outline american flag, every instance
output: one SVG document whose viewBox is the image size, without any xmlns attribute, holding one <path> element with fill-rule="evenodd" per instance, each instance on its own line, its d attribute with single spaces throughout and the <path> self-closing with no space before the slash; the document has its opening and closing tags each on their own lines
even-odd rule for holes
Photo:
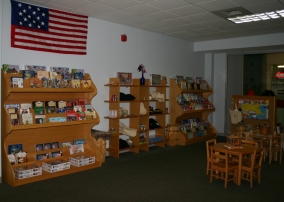
<svg viewBox="0 0 284 202">
<path fill-rule="evenodd" d="M 12 17 L 11 28 L 11 46 L 17 48 L 40 51 L 51 52 L 66 54 L 86 55 L 86 50 L 88 26 L 88 17 L 85 16 L 37 6 L 11 0 Z"/>
</svg>

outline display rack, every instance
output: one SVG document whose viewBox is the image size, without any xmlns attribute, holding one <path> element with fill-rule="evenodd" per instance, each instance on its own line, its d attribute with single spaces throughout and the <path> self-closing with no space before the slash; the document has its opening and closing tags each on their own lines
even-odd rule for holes
<svg viewBox="0 0 284 202">
<path fill-rule="evenodd" d="M 215 107 L 214 107 L 210 109 L 204 109 L 184 111 L 184 109 L 176 102 L 177 98 L 180 94 L 187 93 L 193 93 L 197 94 L 203 98 L 209 99 L 208 98 L 213 92 L 212 88 L 207 84 L 208 88 L 208 90 L 182 90 L 180 85 L 177 84 L 175 79 L 171 78 L 170 81 L 170 124 L 181 124 L 182 120 L 189 119 L 197 118 L 200 120 L 204 121 L 208 121 L 208 115 L 215 111 Z M 206 135 L 202 136 L 197 136 L 195 131 L 194 133 L 193 131 L 193 137 L 188 139 L 188 135 L 179 130 L 177 144 L 182 145 L 186 145 L 198 142 L 203 141 L 217 137 L 217 132 L 215 128 L 209 123 L 208 124 L 208 129 L 206 129 Z M 169 146 L 174 146 L 174 144 L 173 144 Z M 213 106 L 211 103 L 209 105 Z"/>
<path fill-rule="evenodd" d="M 112 129 L 116 132 L 112 132 L 112 137 L 109 141 L 109 146 L 107 150 L 112 157 L 119 158 L 119 154 L 124 151 L 128 151 L 138 153 L 142 150 L 145 151 L 149 151 L 149 147 L 152 145 L 163 147 L 165 146 L 165 142 L 164 138 L 165 132 L 165 118 L 166 116 L 165 109 L 167 98 L 164 103 L 152 100 L 149 100 L 150 89 L 152 90 L 158 91 L 166 96 L 166 86 L 163 80 L 160 86 L 150 86 L 149 78 L 145 80 L 145 85 L 140 85 L 140 79 L 133 79 L 132 84 L 130 85 L 122 85 L 118 78 L 110 78 L 109 83 L 104 86 L 109 87 L 109 100 L 104 101 L 109 104 L 109 110 L 113 110 L 117 111 L 117 117 L 113 118 L 109 116 L 103 117 L 109 120 L 109 129 Z M 128 127 L 132 128 L 137 129 L 137 133 L 135 137 L 128 137 L 132 142 L 132 146 L 126 148 L 120 149 L 119 144 L 119 140 L 123 134 L 119 133 L 119 124 L 122 119 L 127 119 L 129 123 Z M 134 96 L 135 100 L 120 101 L 120 92 L 126 90 L 129 89 L 128 93 Z M 124 117 L 119 117 L 119 108 L 124 104 L 129 104 L 129 115 Z M 149 129 L 149 117 L 155 118 L 161 126 L 161 128 Z M 151 105 L 164 111 L 163 113 L 157 114 L 149 114 L 149 107 Z M 140 103 L 142 103 L 147 111 L 146 115 L 140 115 Z M 144 142 L 140 142 L 140 134 L 143 133 L 145 138 Z M 111 99 L 113 95 L 117 95 L 118 99 L 114 101 Z M 140 127 L 141 122 L 145 127 L 144 129 Z M 154 133 L 153 135 L 149 135 L 150 133 Z M 157 141 L 157 137 L 161 137 Z"/>
<path fill-rule="evenodd" d="M 35 101 L 53 101 L 86 99 L 89 105 L 91 104 L 91 100 L 97 93 L 97 89 L 93 82 L 90 89 L 56 88 L 29 88 L 28 79 L 24 81 L 24 88 L 11 88 L 10 77 L 20 76 L 22 75 L 9 74 L 5 74 L 2 69 L 2 97 L 1 101 L 2 113 L 1 131 L 2 133 L 2 160 L 3 180 L 12 186 L 16 186 L 47 179 L 73 173 L 89 169 L 100 167 L 102 163 L 102 156 L 100 152 L 97 148 L 96 144 L 91 136 L 91 129 L 101 121 L 96 111 L 96 118 L 78 121 L 74 121 L 57 123 L 51 123 L 39 124 L 21 125 L 12 126 L 10 120 L 9 114 L 5 108 L 5 104 L 12 104 L 31 103 Z M 78 167 L 71 165 L 70 169 L 63 170 L 58 172 L 50 173 L 46 171 L 42 171 L 42 175 L 21 179 L 16 179 L 14 169 L 31 165 L 35 165 L 41 167 L 43 162 L 47 163 L 55 160 L 69 161 L 69 157 L 75 157 L 80 155 L 93 156 L 95 157 L 95 163 L 89 165 Z M 11 164 L 8 158 L 8 145 L 13 145 L 16 144 L 22 144 L 23 151 L 27 153 L 27 162 L 24 163 L 11 165 Z M 84 148 L 84 152 L 76 154 L 70 154 L 69 148 L 63 148 L 61 143 L 84 138 L 85 141 Z M 35 145 L 38 144 L 49 143 L 47 142 L 59 142 L 59 148 L 42 151 L 35 151 Z M 43 153 L 48 153 L 59 150 L 62 151 L 62 156 L 57 158 L 50 158 L 42 160 L 36 160 L 36 155 Z M 46 119 L 56 116 L 56 114 L 46 114 Z M 90 79 L 89 74 L 85 74 L 85 79 Z M 60 116 L 66 116 L 63 112 Z M 31 109 L 31 113 L 33 113 L 33 109 Z M 36 123 L 34 119 L 32 123 Z"/>
<path fill-rule="evenodd" d="M 253 118 L 249 116 L 248 117 L 242 116 L 242 120 L 246 125 L 250 124 L 254 129 L 258 127 L 259 125 L 263 125 L 265 124 L 270 127 L 270 135 L 273 135 L 276 130 L 276 97 L 274 96 L 258 96 L 238 95 L 232 95 L 231 104 L 230 109 L 235 110 L 236 106 L 239 110 L 240 106 L 240 101 L 245 100 L 249 103 L 253 103 L 252 104 L 254 107 L 257 101 L 259 102 L 262 101 L 266 103 L 268 103 L 268 107 L 265 113 L 267 118 Z M 230 123 L 230 133 L 235 133 L 238 126 L 238 124 L 236 124 Z M 257 112 L 255 113 L 261 113 L 261 111 Z M 251 112 L 255 109 L 252 109 Z"/>
</svg>

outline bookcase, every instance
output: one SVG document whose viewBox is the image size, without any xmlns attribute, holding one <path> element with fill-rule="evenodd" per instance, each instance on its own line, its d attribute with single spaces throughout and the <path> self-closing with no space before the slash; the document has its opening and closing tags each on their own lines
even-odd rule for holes
<svg viewBox="0 0 284 202">
<path fill-rule="evenodd" d="M 117 117 L 113 118 L 109 116 L 105 116 L 104 118 L 109 120 L 109 129 L 113 129 L 112 133 L 112 137 L 109 141 L 109 146 L 107 150 L 112 157 L 119 158 L 119 154 L 124 151 L 138 153 L 142 150 L 145 151 L 149 151 L 149 146 L 153 145 L 161 147 L 165 147 L 165 141 L 164 137 L 165 133 L 166 113 L 165 114 L 166 102 L 169 99 L 165 99 L 165 102 L 159 102 L 154 100 L 150 100 L 149 97 L 150 90 L 156 91 L 161 93 L 166 97 L 166 86 L 163 80 L 160 86 L 151 86 L 149 79 L 145 79 L 145 85 L 140 85 L 140 79 L 134 78 L 131 85 L 125 85 L 120 84 L 119 78 L 110 78 L 108 84 L 104 85 L 109 88 L 109 100 L 105 100 L 104 102 L 109 104 L 109 110 L 115 110 L 117 113 Z M 137 129 L 137 133 L 135 137 L 128 137 L 132 142 L 132 146 L 126 148 L 120 149 L 119 146 L 119 140 L 122 134 L 119 131 L 119 123 L 125 119 L 127 119 L 129 123 L 128 127 L 135 129 Z M 129 100 L 121 101 L 119 96 L 121 91 L 129 91 L 124 94 L 131 94 L 136 98 L 133 100 Z M 149 117 L 156 119 L 155 120 L 159 123 L 161 127 L 153 129 L 149 129 Z M 119 116 L 119 109 L 126 104 L 129 111 L 128 116 Z M 149 114 L 149 106 L 155 107 L 156 109 L 160 109 L 164 112 L 157 114 Z M 146 115 L 140 115 L 140 103 L 144 103 L 143 104 L 147 111 Z M 143 144 L 140 140 L 140 135 L 142 135 L 146 138 Z M 117 95 L 118 99 L 114 101 L 111 99 L 113 95 Z M 144 124 L 145 128 L 141 128 L 139 124 Z"/>
<path fill-rule="evenodd" d="M 24 88 L 11 88 L 10 77 L 20 76 L 22 75 L 6 74 L 2 71 L 1 76 L 2 92 L 1 106 L 2 114 L 1 121 L 2 143 L 1 147 L 2 151 L 2 160 L 3 180 L 12 186 L 16 186 L 38 181 L 95 168 L 100 167 L 102 163 L 102 157 L 94 140 L 91 135 L 91 129 L 101 121 L 96 111 L 96 118 L 78 121 L 71 121 L 56 123 L 49 123 L 47 118 L 58 116 L 58 114 L 46 114 L 47 123 L 43 124 L 37 124 L 21 125 L 12 126 L 10 120 L 9 114 L 5 108 L 5 104 L 12 104 L 31 103 L 35 101 L 63 101 L 81 99 L 86 99 L 89 105 L 93 97 L 98 93 L 93 81 L 90 89 L 58 88 L 29 88 L 29 81 L 24 81 Z M 14 171 L 15 168 L 23 167 L 32 165 L 36 165 L 41 167 L 43 162 L 47 163 L 58 160 L 69 161 L 69 157 L 82 156 L 80 155 L 95 156 L 95 163 L 84 166 L 78 167 L 71 165 L 70 169 L 68 169 L 52 173 L 43 170 L 41 175 L 36 176 L 23 179 L 16 179 Z M 8 145 L 13 145 L 16 144 L 22 144 L 23 151 L 27 153 L 27 162 L 24 163 L 11 165 L 11 164 L 8 158 Z M 61 143 L 84 138 L 84 152 L 75 154 L 70 154 L 69 148 L 61 146 Z M 58 142 L 60 148 L 41 151 L 35 151 L 35 145 L 38 144 L 49 143 L 47 142 Z M 62 156 L 57 158 L 49 158 L 42 160 L 36 160 L 36 155 L 43 153 L 48 153 L 61 150 L 62 152 Z M 85 73 L 85 79 L 90 79 L 90 75 Z M 31 109 L 31 113 L 33 113 L 33 109 Z M 34 119 L 32 123 L 36 123 Z M 65 112 L 61 115 L 64 116 Z"/>
<path fill-rule="evenodd" d="M 202 121 L 208 121 L 208 115 L 213 112 L 215 111 L 215 107 L 208 109 L 201 109 L 185 111 L 177 102 L 177 98 L 180 94 L 187 93 L 192 93 L 196 94 L 201 97 L 204 98 L 208 99 L 208 98 L 213 92 L 212 88 L 207 84 L 208 88 L 208 90 L 182 90 L 180 85 L 177 84 L 175 79 L 171 78 L 170 81 L 170 124 L 181 124 L 182 120 L 191 119 L 197 118 Z M 184 133 L 181 131 L 178 132 L 178 142 L 177 144 L 184 146 L 190 144 L 198 142 L 203 141 L 217 137 L 217 132 L 215 128 L 209 123 L 208 122 L 208 127 L 206 130 L 206 135 L 201 136 L 197 136 L 196 132 L 193 132 L 193 137 L 189 138 L 188 139 L 188 134 Z"/>
<path fill-rule="evenodd" d="M 247 114 L 249 116 L 245 117 L 243 114 L 242 121 L 246 124 L 250 124 L 253 128 L 257 128 L 257 126 L 261 125 L 266 124 L 271 127 L 270 128 L 270 135 L 273 135 L 276 130 L 276 97 L 274 96 L 258 96 L 238 95 L 232 95 L 230 109 L 234 110 L 237 105 L 237 108 L 241 108 L 241 103 L 246 103 L 248 106 L 253 108 L 249 111 L 251 112 L 255 110 L 259 110 L 260 108 L 256 106 L 261 102 L 265 102 L 268 107 L 265 113 L 266 118 L 252 118 L 251 115 Z M 230 131 L 231 133 L 235 133 L 238 126 L 238 124 L 236 124 L 230 123 Z M 259 111 L 259 113 L 264 113 L 260 111 Z"/>
</svg>

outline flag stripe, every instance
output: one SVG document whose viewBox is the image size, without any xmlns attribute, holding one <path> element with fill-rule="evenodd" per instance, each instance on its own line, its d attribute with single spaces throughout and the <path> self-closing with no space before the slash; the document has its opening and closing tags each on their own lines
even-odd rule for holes
<svg viewBox="0 0 284 202">
<path fill-rule="evenodd" d="M 35 33 L 35 32 L 28 29 L 24 29 L 14 26 L 14 28 L 15 34 L 19 35 L 30 36 L 36 39 L 38 38 L 41 39 L 45 39 L 49 38 L 55 40 L 61 41 L 63 40 L 72 42 L 71 41 L 77 42 L 86 43 L 87 39 L 86 40 L 86 36 L 82 36 L 70 35 L 70 37 L 68 37 L 64 34 L 58 33 L 59 34 L 52 32 L 39 32 L 39 31 Z"/>
<path fill-rule="evenodd" d="M 44 46 L 39 47 L 35 44 L 32 44 L 28 45 L 25 43 L 18 42 L 14 44 L 14 47 L 19 48 L 31 50 L 43 51 L 47 52 L 51 52 L 67 54 L 73 54 L 82 55 L 86 55 L 85 51 L 73 49 L 71 50 L 67 48 L 60 48 L 53 46 L 55 47 L 42 47 Z"/>
<path fill-rule="evenodd" d="M 60 41 L 51 40 L 47 39 L 36 39 L 31 37 L 25 36 L 16 36 L 15 39 L 17 41 L 25 42 L 27 43 L 31 43 L 31 44 L 35 42 L 35 43 L 40 44 L 47 45 L 52 44 L 52 45 L 56 44 L 58 46 L 68 46 L 74 48 L 82 48 L 82 49 L 86 48 L 86 45 L 79 43 L 71 43 L 67 41 L 66 42 Z"/>
<path fill-rule="evenodd" d="M 37 18 L 29 18 L 28 14 L 33 16 L 33 13 L 27 9 L 27 12 L 31 12 L 24 16 L 20 15 L 21 11 L 24 11 L 24 8 L 28 8 L 28 4 L 17 2 L 16 4 L 12 2 L 12 6 L 17 6 L 17 9 L 12 9 L 12 17 L 13 17 L 11 29 L 11 46 L 26 49 L 44 51 L 60 53 L 72 54 L 86 54 L 86 48 L 88 28 L 88 17 L 86 16 L 75 14 L 70 13 L 52 9 L 48 9 L 37 7 L 35 8 L 40 8 L 36 14 Z M 37 11 L 37 9 L 33 8 L 32 11 Z M 33 4 L 29 6 L 34 7 Z M 25 18 L 28 18 L 26 22 Z"/>
</svg>

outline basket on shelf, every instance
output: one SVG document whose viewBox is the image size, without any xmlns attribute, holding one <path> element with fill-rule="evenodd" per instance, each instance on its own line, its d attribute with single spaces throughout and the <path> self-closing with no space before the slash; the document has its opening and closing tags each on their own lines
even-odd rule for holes
<svg viewBox="0 0 284 202">
<path fill-rule="evenodd" d="M 270 131 L 270 123 L 269 125 L 267 124 L 262 124 L 260 125 L 259 126 L 259 130 L 261 135 L 269 135 Z"/>
</svg>

